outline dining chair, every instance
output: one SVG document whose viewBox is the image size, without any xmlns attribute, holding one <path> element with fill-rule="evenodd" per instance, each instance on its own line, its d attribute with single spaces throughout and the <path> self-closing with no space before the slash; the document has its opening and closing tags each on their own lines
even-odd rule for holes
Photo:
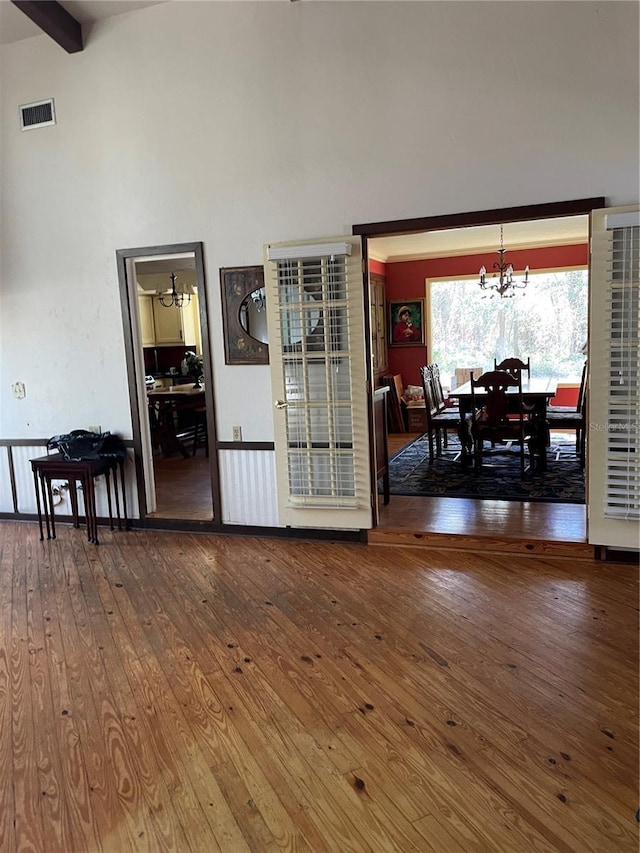
<svg viewBox="0 0 640 853">
<path fill-rule="evenodd" d="M 434 401 L 439 411 L 445 409 L 445 400 L 440 375 L 440 370 L 437 363 L 433 363 L 426 366 L 430 373 L 432 381 L 432 387 L 434 395 Z M 445 434 L 445 448 L 446 446 L 446 432 Z"/>
<path fill-rule="evenodd" d="M 448 405 L 441 382 L 441 376 L 439 367 L 437 363 L 427 364 L 427 369 L 430 373 L 432 380 L 432 388 L 434 397 L 434 401 L 438 414 L 450 412 L 451 408 L 457 408 L 452 400 Z M 447 429 L 442 430 L 443 445 L 446 449 L 448 445 Z"/>
<path fill-rule="evenodd" d="M 586 431 L 585 427 L 586 421 L 587 391 L 587 363 L 586 359 L 583 366 L 576 407 L 554 406 L 547 406 L 546 417 L 549 428 L 575 430 L 576 436 L 576 454 L 579 458 L 581 467 L 585 468 L 586 450 Z"/>
<path fill-rule="evenodd" d="M 420 374 L 424 391 L 426 423 L 429 446 L 429 463 L 434 462 L 434 438 L 436 446 L 437 455 L 441 456 L 442 452 L 443 440 L 446 447 L 446 429 L 458 429 L 460 419 L 457 410 L 451 409 L 440 409 L 437 404 L 433 386 L 433 377 L 428 365 L 420 367 Z"/>
<path fill-rule="evenodd" d="M 482 461 L 484 442 L 489 440 L 494 446 L 496 442 L 509 441 L 517 442 L 519 449 L 521 477 L 525 471 L 525 448 L 528 437 L 527 431 L 528 417 L 523 402 L 521 374 L 515 376 L 508 372 L 497 370 L 484 373 L 476 379 L 472 373 L 470 380 L 472 399 L 472 412 L 471 433 L 473 441 L 475 471 L 479 472 L 482 466 Z M 517 392 L 508 394 L 508 388 L 516 388 Z M 483 388 L 486 394 L 477 393 Z"/>
<path fill-rule="evenodd" d="M 494 370 L 506 371 L 515 376 L 520 375 L 521 376 L 523 372 L 526 372 L 528 378 L 530 378 L 530 357 L 528 357 L 526 362 L 516 357 L 511 357 L 502 360 L 499 365 L 494 357 Z"/>
<path fill-rule="evenodd" d="M 206 407 L 203 405 L 195 408 L 193 413 L 194 417 L 192 456 L 196 455 L 200 442 L 205 446 L 205 455 L 209 457 L 208 435 L 207 422 Z"/>
</svg>

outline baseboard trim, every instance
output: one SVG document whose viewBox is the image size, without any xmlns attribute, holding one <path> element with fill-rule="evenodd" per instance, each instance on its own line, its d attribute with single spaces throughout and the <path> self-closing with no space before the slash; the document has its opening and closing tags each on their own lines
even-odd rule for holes
<svg viewBox="0 0 640 853">
<path fill-rule="evenodd" d="M 139 530 L 150 529 L 174 532 L 193 532 L 209 534 L 270 538 L 283 538 L 305 540 L 366 543 L 367 530 L 343 530 L 239 525 L 233 524 L 224 524 L 212 521 L 183 520 L 183 519 L 136 518 L 121 522 L 122 530 Z M 0 516 L 0 520 L 6 521 L 38 523 L 38 514 L 22 513 L 10 513 L 2 512 Z M 55 514 L 55 525 L 73 525 L 72 516 Z M 98 527 L 109 529 L 109 519 L 99 517 L 97 521 Z M 80 516 L 80 528 L 86 525 L 85 516 Z M 114 530 L 118 530 L 117 520 L 114 519 Z"/>
<path fill-rule="evenodd" d="M 172 519 L 146 518 L 130 520 L 129 525 L 130 529 L 152 529 L 176 532 L 197 532 L 221 535 L 232 535 L 250 537 L 299 539 L 306 540 L 352 542 L 359 542 L 366 543 L 367 530 L 343 530 L 258 526 L 252 526 L 232 524 L 225 524 L 213 521 L 176 520 Z"/>
</svg>

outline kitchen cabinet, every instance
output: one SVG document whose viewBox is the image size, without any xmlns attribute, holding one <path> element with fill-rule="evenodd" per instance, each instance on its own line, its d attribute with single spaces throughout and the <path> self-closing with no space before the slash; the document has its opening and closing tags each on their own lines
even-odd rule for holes
<svg viewBox="0 0 640 853">
<path fill-rule="evenodd" d="M 153 303 L 155 335 L 155 345 L 170 345 L 186 343 L 184 339 L 183 324 L 183 313 L 184 309 L 173 306 L 167 308 L 161 304 L 158 298 L 154 298 Z"/>
<path fill-rule="evenodd" d="M 155 345 L 155 336 L 154 319 L 152 297 L 143 296 L 138 299 L 141 330 L 142 346 L 151 346 Z"/>
<path fill-rule="evenodd" d="M 175 306 L 167 307 L 163 306 L 158 297 L 154 296 L 140 295 L 139 299 L 141 332 L 143 346 L 161 346 L 180 345 L 191 346 L 195 349 L 199 347 L 199 324 L 197 295 L 192 296 L 190 304 L 180 308 Z"/>
</svg>

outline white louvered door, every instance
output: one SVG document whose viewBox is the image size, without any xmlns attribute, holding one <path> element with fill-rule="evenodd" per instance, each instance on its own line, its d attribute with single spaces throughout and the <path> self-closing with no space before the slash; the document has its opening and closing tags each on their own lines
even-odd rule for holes
<svg viewBox="0 0 640 853">
<path fill-rule="evenodd" d="M 281 523 L 292 526 L 337 529 L 367 529 L 371 527 L 370 479 L 362 268 L 359 238 L 346 237 L 312 244 L 273 243 L 265 247 L 265 280 L 274 417 L 279 516 Z"/>
<path fill-rule="evenodd" d="M 588 480 L 589 543 L 622 549 L 638 549 L 640 545 L 640 366 L 640 215 L 638 206 L 593 211 L 592 218 L 589 367 Z"/>
</svg>

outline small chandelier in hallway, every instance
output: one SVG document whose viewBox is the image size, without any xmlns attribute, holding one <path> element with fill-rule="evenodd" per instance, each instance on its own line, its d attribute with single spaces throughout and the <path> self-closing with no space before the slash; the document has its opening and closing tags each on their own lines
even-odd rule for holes
<svg viewBox="0 0 640 853">
<path fill-rule="evenodd" d="M 165 300 L 165 296 L 159 296 L 160 303 L 165 307 L 170 307 L 174 306 L 178 307 L 182 307 L 189 304 L 191 300 L 191 294 L 183 292 L 179 294 L 176 289 L 176 275 L 172 272 L 170 276 L 172 284 L 172 288 L 170 293 L 166 295 L 166 302 Z"/>
<path fill-rule="evenodd" d="M 506 263 L 504 257 L 506 251 L 503 244 L 503 225 L 500 225 L 500 248 L 497 250 L 499 255 L 499 262 L 494 262 L 493 267 L 496 271 L 488 281 L 486 267 L 482 266 L 479 272 L 480 276 L 479 284 L 482 290 L 489 291 L 491 298 L 497 294 L 502 298 L 510 298 L 514 296 L 516 289 L 523 289 L 528 285 L 529 269 L 527 265 L 524 272 L 524 279 L 521 281 L 514 280 L 513 275 L 514 271 L 511 263 Z"/>
</svg>

